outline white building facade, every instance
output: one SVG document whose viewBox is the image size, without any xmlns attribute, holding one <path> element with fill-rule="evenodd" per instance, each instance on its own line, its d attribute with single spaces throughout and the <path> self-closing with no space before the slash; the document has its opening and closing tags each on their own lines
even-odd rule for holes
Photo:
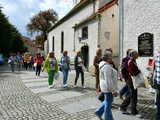
<svg viewBox="0 0 160 120">
<path fill-rule="evenodd" d="M 124 3 L 124 32 L 123 51 L 123 56 L 127 55 L 126 54 L 126 50 L 129 49 L 129 48 L 138 50 L 140 54 L 140 56 L 138 60 L 138 64 L 143 73 L 145 74 L 147 73 L 146 69 L 149 57 L 156 56 L 157 49 L 160 45 L 160 15 L 158 11 L 160 10 L 160 0 L 125 0 Z"/>
<path fill-rule="evenodd" d="M 118 57 L 118 8 L 117 1 L 113 0 L 81 0 L 68 14 L 54 25 L 50 31 L 48 35 L 49 49 L 49 51 L 55 51 L 56 56 L 59 58 L 62 56 L 63 51 L 67 50 L 68 51 L 68 55 L 72 58 L 75 56 L 77 51 L 81 51 L 85 62 L 85 66 L 88 67 L 92 66 L 94 57 L 96 54 L 96 50 L 100 47 L 103 51 L 107 48 L 112 48 L 113 50 L 114 56 Z"/>
</svg>

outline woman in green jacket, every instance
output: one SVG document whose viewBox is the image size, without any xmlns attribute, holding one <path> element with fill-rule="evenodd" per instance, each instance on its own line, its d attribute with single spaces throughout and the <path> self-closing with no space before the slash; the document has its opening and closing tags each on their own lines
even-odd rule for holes
<svg viewBox="0 0 160 120">
<path fill-rule="evenodd" d="M 53 86 L 54 77 L 56 72 L 58 72 L 58 64 L 56 59 L 55 54 L 54 52 L 50 52 L 47 57 L 44 63 L 44 68 L 48 73 L 48 78 L 49 88 L 52 88 Z"/>
</svg>

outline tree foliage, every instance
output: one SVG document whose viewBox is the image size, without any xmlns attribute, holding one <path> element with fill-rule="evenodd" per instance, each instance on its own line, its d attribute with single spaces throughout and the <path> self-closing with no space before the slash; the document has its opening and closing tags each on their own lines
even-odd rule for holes
<svg viewBox="0 0 160 120">
<path fill-rule="evenodd" d="M 13 52 L 17 53 L 18 52 L 22 53 L 26 51 L 27 49 L 22 40 L 21 35 L 15 27 L 16 26 L 14 26 L 11 24 L 10 23 L 8 20 L 8 19 L 2 11 L 0 7 L 0 53 L 4 54 L 6 56 L 10 55 L 8 54 L 12 52 Z"/>
<path fill-rule="evenodd" d="M 48 9 L 50 10 L 42 11 L 41 11 L 37 14 L 32 17 L 29 24 L 27 24 L 27 31 L 32 35 L 36 33 L 40 34 L 39 35 L 44 37 L 44 39 L 46 39 L 47 33 L 47 32 L 51 27 L 52 25 L 56 23 L 58 19 L 58 14 L 52 9 Z M 37 42 L 43 44 L 44 42 L 44 40 L 40 42 Z"/>
<path fill-rule="evenodd" d="M 36 38 L 35 42 L 36 44 L 39 48 L 43 48 L 43 44 L 45 40 L 44 36 L 42 35 L 37 35 Z"/>
</svg>

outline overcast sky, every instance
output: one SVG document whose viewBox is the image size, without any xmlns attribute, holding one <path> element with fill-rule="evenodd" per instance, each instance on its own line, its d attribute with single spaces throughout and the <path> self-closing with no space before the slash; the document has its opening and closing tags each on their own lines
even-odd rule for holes
<svg viewBox="0 0 160 120">
<path fill-rule="evenodd" d="M 14 25 L 15 25 L 22 35 L 27 35 L 26 26 L 27 23 L 29 23 L 30 18 L 35 14 L 39 12 L 41 10 L 46 10 L 50 8 L 53 8 L 58 14 L 61 19 L 73 6 L 73 0 L 0 0 L 0 6 L 4 7 L 2 8 L 3 11 L 7 16 L 8 17 L 10 22 Z"/>
</svg>

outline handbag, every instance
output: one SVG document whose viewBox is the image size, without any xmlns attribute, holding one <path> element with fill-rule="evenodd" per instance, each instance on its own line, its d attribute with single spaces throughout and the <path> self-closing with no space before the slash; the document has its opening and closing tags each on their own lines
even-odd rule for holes
<svg viewBox="0 0 160 120">
<path fill-rule="evenodd" d="M 59 80 L 59 72 L 55 72 L 54 78 L 56 79 L 54 80 Z"/>
<path fill-rule="evenodd" d="M 144 78 L 142 73 L 137 74 L 139 75 L 133 76 L 132 75 L 132 80 L 134 88 L 135 89 L 139 87 L 144 87 Z"/>
<path fill-rule="evenodd" d="M 100 93 L 98 97 L 99 101 L 103 102 L 105 97 L 104 98 L 104 93 Z"/>
<path fill-rule="evenodd" d="M 32 66 L 37 67 L 37 63 L 33 63 L 35 64 Z"/>
</svg>

